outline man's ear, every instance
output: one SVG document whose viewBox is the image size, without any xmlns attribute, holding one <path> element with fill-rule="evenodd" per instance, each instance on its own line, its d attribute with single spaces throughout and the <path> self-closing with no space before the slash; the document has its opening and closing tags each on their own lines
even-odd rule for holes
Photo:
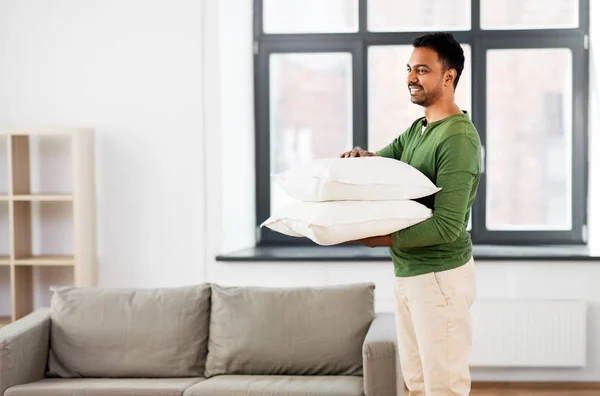
<svg viewBox="0 0 600 396">
<path fill-rule="evenodd" d="M 454 82 L 456 78 L 457 73 L 455 69 L 451 68 L 446 71 L 445 82 L 446 85 L 453 85 Z"/>
</svg>

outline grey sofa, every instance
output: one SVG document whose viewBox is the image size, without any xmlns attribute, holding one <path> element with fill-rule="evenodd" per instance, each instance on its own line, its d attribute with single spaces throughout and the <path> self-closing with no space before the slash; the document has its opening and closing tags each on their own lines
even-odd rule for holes
<svg viewBox="0 0 600 396">
<path fill-rule="evenodd" d="M 394 319 L 392 313 L 374 313 L 374 285 L 366 283 L 340 286 L 292 288 L 226 287 L 215 284 L 205 284 L 174 288 L 140 289 L 90 289 L 67 287 L 54 289 L 50 309 L 37 311 L 0 329 L 0 395 L 11 396 L 97 396 L 127 395 L 194 396 L 280 396 L 331 396 L 354 395 L 381 396 L 402 395 L 404 390 L 397 357 Z"/>
</svg>

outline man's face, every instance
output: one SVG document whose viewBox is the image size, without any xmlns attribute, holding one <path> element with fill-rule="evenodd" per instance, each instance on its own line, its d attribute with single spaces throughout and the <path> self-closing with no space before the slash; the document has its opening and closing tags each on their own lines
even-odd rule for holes
<svg viewBox="0 0 600 396">
<path fill-rule="evenodd" d="M 426 107 L 436 103 L 442 95 L 443 87 L 444 70 L 443 66 L 438 60 L 437 54 L 433 49 L 422 47 L 416 47 L 413 51 L 407 65 L 407 83 L 412 103 Z"/>
</svg>

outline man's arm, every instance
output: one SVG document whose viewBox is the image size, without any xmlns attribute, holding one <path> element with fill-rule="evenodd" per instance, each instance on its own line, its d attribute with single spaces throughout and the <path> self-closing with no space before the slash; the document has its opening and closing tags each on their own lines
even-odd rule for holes
<svg viewBox="0 0 600 396">
<path fill-rule="evenodd" d="M 435 184 L 442 189 L 435 195 L 433 213 L 432 217 L 416 225 L 396 232 L 391 235 L 394 247 L 402 248 L 430 246 L 455 241 L 464 227 L 464 221 L 468 208 L 469 199 L 474 182 L 479 173 L 480 155 L 479 149 L 470 138 L 465 135 L 455 135 L 445 140 L 440 147 L 437 168 L 437 175 Z"/>
<path fill-rule="evenodd" d="M 393 245 L 392 234 L 386 235 L 370 237 L 354 241 L 351 242 L 356 243 L 372 248 L 377 247 L 392 247 Z"/>
<path fill-rule="evenodd" d="M 399 136 L 386 146 L 379 150 L 374 153 L 377 155 L 383 157 L 395 159 L 400 160 L 403 150 L 403 142 L 405 133 Z"/>
<path fill-rule="evenodd" d="M 385 246 L 402 248 L 430 246 L 455 241 L 464 226 L 464 222 L 472 186 L 475 178 L 479 172 L 479 151 L 475 144 L 465 135 L 455 135 L 445 140 L 440 148 L 440 154 L 438 158 L 436 185 L 442 189 L 435 195 L 433 213 L 432 217 L 415 225 L 388 235 L 363 239 L 355 242 L 370 247 Z"/>
<path fill-rule="evenodd" d="M 340 158 L 352 158 L 357 157 L 378 156 L 400 160 L 403 151 L 404 145 L 404 141 L 408 130 L 396 138 L 386 146 L 379 150 L 375 152 L 370 152 L 359 147 L 355 147 L 354 149 L 344 152 L 340 154 Z"/>
</svg>

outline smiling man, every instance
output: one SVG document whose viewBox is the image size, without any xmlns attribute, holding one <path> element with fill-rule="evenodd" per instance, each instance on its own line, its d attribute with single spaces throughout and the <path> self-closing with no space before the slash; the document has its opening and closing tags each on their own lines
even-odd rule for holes
<svg viewBox="0 0 600 396">
<path fill-rule="evenodd" d="M 464 66 L 464 53 L 458 42 L 449 33 L 433 33 L 414 39 L 413 50 L 407 65 L 407 85 L 412 103 L 423 107 L 425 116 L 418 119 L 403 133 L 387 146 L 374 153 L 357 149 L 340 154 L 344 158 L 379 155 L 403 161 L 418 169 L 442 189 L 433 196 L 418 200 L 433 210 L 433 216 L 424 222 L 388 235 L 356 241 L 369 247 L 388 246 L 394 263 L 397 331 L 402 372 L 411 396 L 461 396 L 469 394 L 471 385 L 469 365 L 472 337 L 470 309 L 476 294 L 475 274 L 471 238 L 467 231 L 467 226 L 480 178 L 481 151 L 479 136 L 467 113 L 455 104 L 454 93 Z"/>
</svg>

